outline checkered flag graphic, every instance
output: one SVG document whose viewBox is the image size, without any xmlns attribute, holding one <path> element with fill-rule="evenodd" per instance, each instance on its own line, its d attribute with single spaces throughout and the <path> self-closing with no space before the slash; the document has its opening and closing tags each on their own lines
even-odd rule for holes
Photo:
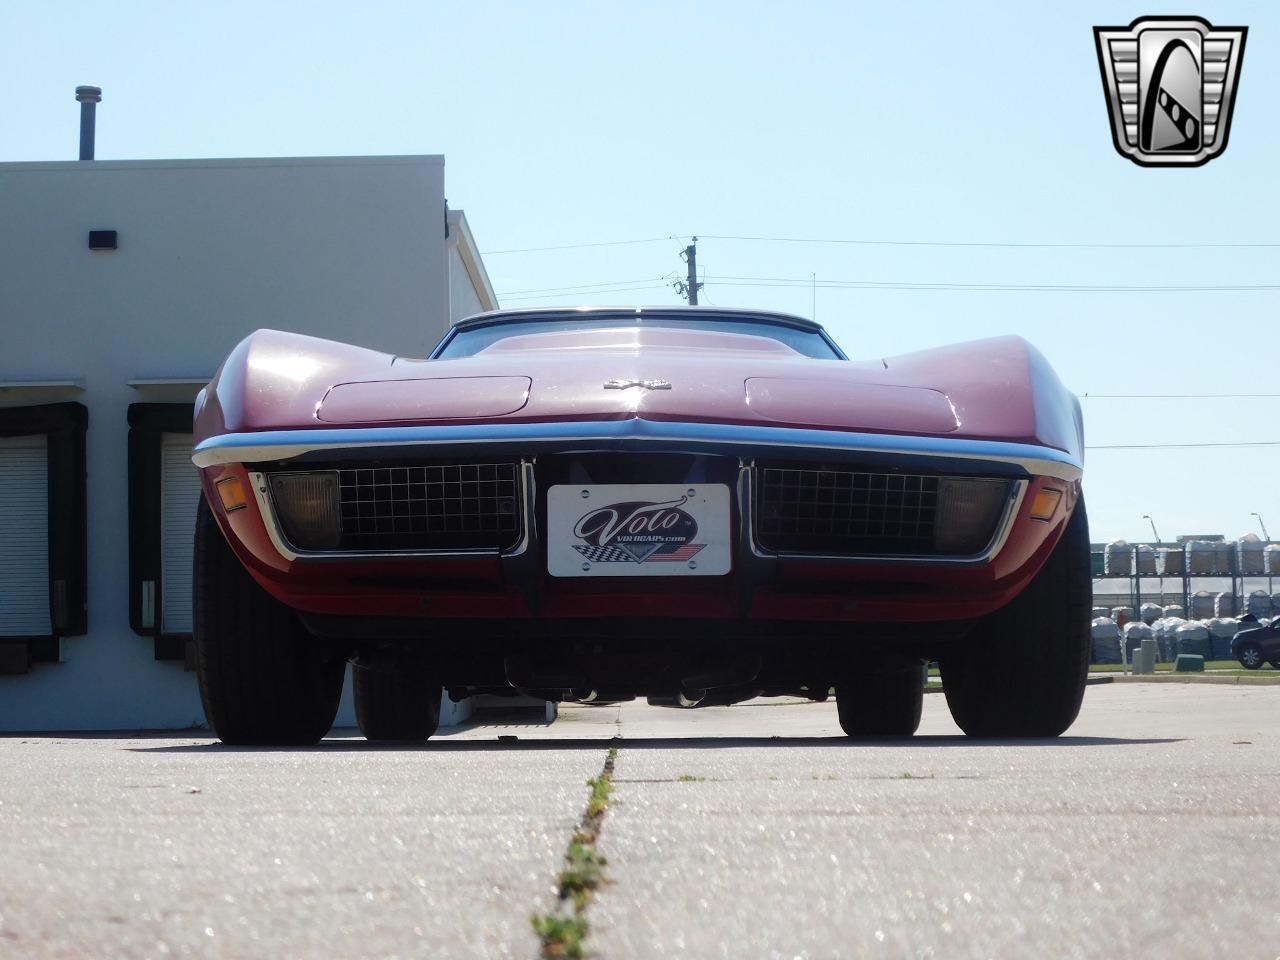
<svg viewBox="0 0 1280 960">
<path fill-rule="evenodd" d="M 595 546 L 574 544 L 574 549 L 581 553 L 587 560 L 594 562 L 635 562 L 636 558 L 631 554 L 621 549 L 610 546 Z"/>
</svg>

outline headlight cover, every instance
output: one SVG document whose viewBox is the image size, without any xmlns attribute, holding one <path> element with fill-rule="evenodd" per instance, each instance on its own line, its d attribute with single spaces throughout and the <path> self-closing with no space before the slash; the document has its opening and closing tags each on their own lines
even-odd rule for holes
<svg viewBox="0 0 1280 960">
<path fill-rule="evenodd" d="M 962 557 L 980 554 L 991 541 L 1009 495 L 1011 481 L 999 479 L 944 477 L 939 479 L 937 517 L 935 527 L 935 549 L 941 555 Z"/>
<path fill-rule="evenodd" d="M 272 500 L 284 535 L 293 546 L 305 550 L 335 550 L 341 545 L 342 535 L 338 477 L 336 470 L 311 472 L 277 473 L 270 476 Z"/>
</svg>

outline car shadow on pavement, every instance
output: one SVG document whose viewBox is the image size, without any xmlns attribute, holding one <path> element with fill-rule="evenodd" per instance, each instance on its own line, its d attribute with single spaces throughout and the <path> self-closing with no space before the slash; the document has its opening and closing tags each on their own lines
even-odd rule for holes
<svg viewBox="0 0 1280 960">
<path fill-rule="evenodd" d="M 1037 739 L 973 739 L 960 735 L 932 736 L 874 740 L 855 740 L 839 735 L 830 737 L 720 736 L 653 738 L 555 738 L 540 736 L 535 739 L 520 739 L 504 735 L 502 739 L 433 740 L 425 743 L 378 743 L 355 739 L 327 739 L 313 746 L 299 747 L 225 745 L 211 737 L 198 743 L 173 744 L 151 747 L 139 745 L 127 748 L 132 752 L 157 753 L 241 753 L 460 752 L 499 751 L 598 750 L 613 746 L 625 749 L 699 749 L 824 747 L 838 749 L 960 747 L 983 749 L 998 747 L 1087 747 L 1155 745 L 1182 742 L 1185 738 L 1064 737 Z"/>
</svg>

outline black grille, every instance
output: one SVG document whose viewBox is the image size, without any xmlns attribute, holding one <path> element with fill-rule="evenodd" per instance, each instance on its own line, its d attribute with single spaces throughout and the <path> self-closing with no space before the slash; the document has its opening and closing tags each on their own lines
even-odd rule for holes
<svg viewBox="0 0 1280 960">
<path fill-rule="evenodd" d="M 518 465 L 514 463 L 471 463 L 338 469 L 342 549 L 354 550 L 511 548 L 519 541 L 520 525 Z"/>
<path fill-rule="evenodd" d="M 781 553 L 885 555 L 917 555 L 934 553 L 939 481 L 938 476 L 867 472 L 807 467 L 758 466 L 755 525 L 756 539 L 762 548 Z"/>
</svg>

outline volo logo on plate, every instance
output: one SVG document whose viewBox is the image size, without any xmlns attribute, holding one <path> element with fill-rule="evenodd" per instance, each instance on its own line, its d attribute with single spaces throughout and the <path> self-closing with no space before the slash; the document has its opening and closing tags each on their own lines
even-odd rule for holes
<svg viewBox="0 0 1280 960">
<path fill-rule="evenodd" d="M 659 503 L 645 502 L 628 502 L 612 504 L 594 509 L 580 518 L 574 529 L 574 536 L 584 541 L 573 548 L 592 562 L 680 562 L 689 560 L 706 546 L 695 541 L 699 527 L 692 516 L 679 508 L 689 500 L 685 495 L 678 499 Z"/>
<path fill-rule="evenodd" d="M 728 487 L 722 484 L 601 484 L 583 486 L 555 485 L 548 490 L 547 570 L 556 577 L 721 575 L 730 571 L 730 499 Z"/>
</svg>

